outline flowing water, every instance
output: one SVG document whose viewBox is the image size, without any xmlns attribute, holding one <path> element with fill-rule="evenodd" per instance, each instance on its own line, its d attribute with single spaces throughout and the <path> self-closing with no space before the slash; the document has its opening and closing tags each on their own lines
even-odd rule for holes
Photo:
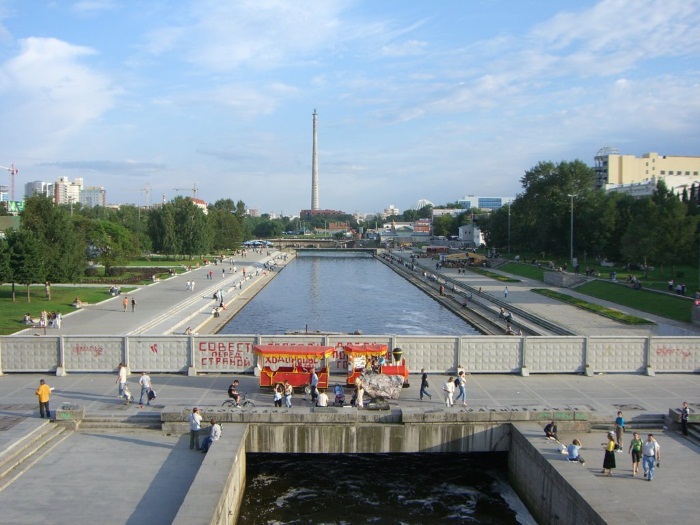
<svg viewBox="0 0 700 525">
<path fill-rule="evenodd" d="M 366 335 L 478 335 L 474 328 L 419 290 L 379 261 L 366 255 L 338 257 L 301 256 L 292 261 L 222 329 L 221 334 L 277 334 L 289 331 L 314 331 L 352 333 L 357 330 Z"/>
<path fill-rule="evenodd" d="M 418 525 L 452 523 L 509 524 L 536 525 L 534 520 L 509 486 L 507 479 L 507 458 L 505 454 L 477 453 L 473 454 L 315 455 L 249 454 L 247 458 L 247 484 L 238 525 L 282 525 L 333 524 L 337 525 L 392 524 Z"/>
<path fill-rule="evenodd" d="M 507 482 L 506 454 L 485 454 L 323 455 L 249 454 L 246 490 L 238 524 L 290 525 L 331 524 L 341 525 L 388 524 L 423 525 L 437 523 L 536 524 Z M 349 333 L 359 329 L 363 334 L 424 335 L 478 335 L 473 328 L 378 261 L 369 257 L 301 257 L 292 261 L 223 328 L 221 334 L 272 334 L 300 330 Z"/>
</svg>

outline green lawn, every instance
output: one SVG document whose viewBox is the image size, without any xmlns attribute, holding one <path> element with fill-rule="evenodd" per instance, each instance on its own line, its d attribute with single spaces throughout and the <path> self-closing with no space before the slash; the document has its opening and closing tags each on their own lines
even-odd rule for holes
<svg viewBox="0 0 700 525">
<path fill-rule="evenodd" d="M 512 274 L 531 279 L 540 281 L 544 281 L 544 269 L 533 265 L 510 262 L 499 267 L 499 270 Z"/>
<path fill-rule="evenodd" d="M 567 303 L 581 309 L 627 324 L 635 325 L 644 324 L 653 324 L 651 321 L 623 313 L 623 312 L 585 301 L 572 296 L 548 289 L 532 289 L 531 291 L 539 294 L 548 297 Z"/>
<path fill-rule="evenodd" d="M 467 268 L 467 270 L 502 282 L 522 282 L 518 279 L 517 279 L 499 274 L 482 268 L 472 266 L 472 267 Z"/>
<path fill-rule="evenodd" d="M 575 291 L 588 295 L 671 319 L 683 322 L 691 322 L 691 309 L 692 303 L 689 299 L 669 294 L 661 294 L 643 290 L 636 290 L 624 285 L 597 280 L 578 286 Z"/>
<path fill-rule="evenodd" d="M 25 313 L 29 313 L 33 318 L 38 318 L 42 310 L 49 312 L 59 312 L 63 315 L 76 310 L 71 305 L 77 296 L 82 302 L 93 304 L 109 299 L 108 286 L 88 287 L 65 285 L 66 286 L 55 285 L 51 286 L 51 300 L 46 300 L 44 286 L 30 286 L 30 302 L 27 303 L 26 286 L 15 285 L 15 302 L 12 301 L 12 285 L 2 285 L 0 289 L 0 335 L 8 335 L 27 328 L 22 322 Z M 122 287 L 122 292 L 130 292 L 134 287 Z"/>
</svg>

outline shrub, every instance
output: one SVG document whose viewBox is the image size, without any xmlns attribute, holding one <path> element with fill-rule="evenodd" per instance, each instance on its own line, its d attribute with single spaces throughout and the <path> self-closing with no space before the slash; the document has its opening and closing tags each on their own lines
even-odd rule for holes
<svg viewBox="0 0 700 525">
<path fill-rule="evenodd" d="M 95 277 L 99 276 L 100 270 L 99 268 L 93 267 L 87 267 L 85 270 L 85 276 L 90 277 Z"/>
</svg>

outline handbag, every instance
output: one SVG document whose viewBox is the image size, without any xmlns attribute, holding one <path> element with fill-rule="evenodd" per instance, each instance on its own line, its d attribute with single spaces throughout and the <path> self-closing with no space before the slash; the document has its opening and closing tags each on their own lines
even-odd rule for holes
<svg viewBox="0 0 700 525">
<path fill-rule="evenodd" d="M 153 389 L 150 389 L 148 393 L 148 398 L 149 400 L 153 400 L 157 398 L 156 393 Z"/>
</svg>

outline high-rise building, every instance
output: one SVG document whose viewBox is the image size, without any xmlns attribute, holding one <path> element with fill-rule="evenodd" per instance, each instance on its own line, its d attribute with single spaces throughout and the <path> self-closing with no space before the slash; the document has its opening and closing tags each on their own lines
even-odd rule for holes
<svg viewBox="0 0 700 525">
<path fill-rule="evenodd" d="M 30 197 L 34 195 L 41 195 L 47 197 L 54 198 L 54 184 L 41 181 L 33 181 L 25 184 L 24 194 L 25 198 Z"/>
<path fill-rule="evenodd" d="M 656 180 L 663 180 L 670 176 L 674 177 L 673 186 L 690 186 L 694 183 L 700 182 L 700 157 L 682 156 L 667 156 L 652 152 L 644 154 L 639 158 L 632 155 L 621 155 L 615 148 L 606 147 L 596 152 L 594 169 L 596 176 L 595 185 L 597 189 L 610 189 L 615 186 L 628 185 L 650 181 L 652 178 Z"/>
<path fill-rule="evenodd" d="M 80 196 L 83 186 L 83 178 L 77 178 L 72 182 L 69 181 L 68 177 L 62 177 L 54 184 L 54 202 L 57 204 L 68 204 L 80 202 Z"/>
<path fill-rule="evenodd" d="M 105 207 L 106 205 L 106 191 L 104 187 L 84 187 L 80 193 L 80 203 L 89 208 L 98 206 Z"/>
</svg>

